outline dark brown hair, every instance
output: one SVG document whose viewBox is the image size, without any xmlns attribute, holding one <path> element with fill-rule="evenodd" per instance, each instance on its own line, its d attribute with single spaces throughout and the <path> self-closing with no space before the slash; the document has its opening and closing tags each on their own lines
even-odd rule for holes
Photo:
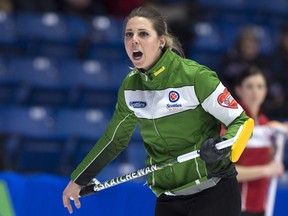
<svg viewBox="0 0 288 216">
<path fill-rule="evenodd" d="M 266 82 L 266 86 L 267 84 L 267 78 L 263 71 L 259 68 L 255 66 L 250 66 L 252 67 L 247 67 L 241 71 L 238 75 L 235 80 L 235 85 L 237 86 L 241 86 L 244 80 L 249 77 L 251 76 L 258 75 L 258 74 L 263 76 Z"/>
</svg>

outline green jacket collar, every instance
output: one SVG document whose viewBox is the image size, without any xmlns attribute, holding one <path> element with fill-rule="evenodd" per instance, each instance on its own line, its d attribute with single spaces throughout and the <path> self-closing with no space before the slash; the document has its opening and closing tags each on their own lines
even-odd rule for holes
<svg viewBox="0 0 288 216">
<path fill-rule="evenodd" d="M 165 77 L 166 77 L 168 70 L 174 59 L 177 54 L 176 54 L 172 51 L 170 49 L 166 49 L 166 50 L 162 56 L 154 66 L 144 73 L 139 70 L 138 70 L 143 77 L 147 80 L 147 79 L 152 80 L 160 80 Z"/>
</svg>

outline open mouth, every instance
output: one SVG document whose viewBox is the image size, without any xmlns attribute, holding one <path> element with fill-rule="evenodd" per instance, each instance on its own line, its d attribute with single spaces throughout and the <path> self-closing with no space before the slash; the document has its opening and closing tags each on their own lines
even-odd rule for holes
<svg viewBox="0 0 288 216">
<path fill-rule="evenodd" d="M 142 59 L 141 58 L 143 55 L 143 53 L 139 51 L 135 51 L 134 53 L 133 51 L 133 59 L 136 60 Z"/>
</svg>

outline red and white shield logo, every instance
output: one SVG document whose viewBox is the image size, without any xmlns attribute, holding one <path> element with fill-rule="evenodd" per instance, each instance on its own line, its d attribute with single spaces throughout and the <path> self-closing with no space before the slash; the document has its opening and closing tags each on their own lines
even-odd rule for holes
<svg viewBox="0 0 288 216">
<path fill-rule="evenodd" d="M 227 89 L 226 87 L 223 92 L 219 95 L 217 100 L 220 105 L 224 107 L 236 109 L 238 108 L 238 104 L 237 103 L 230 93 Z"/>
</svg>

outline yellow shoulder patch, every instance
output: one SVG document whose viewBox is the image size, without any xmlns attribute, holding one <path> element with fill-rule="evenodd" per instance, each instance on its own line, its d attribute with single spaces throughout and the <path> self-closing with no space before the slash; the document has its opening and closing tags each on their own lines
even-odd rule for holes
<svg viewBox="0 0 288 216">
<path fill-rule="evenodd" d="M 165 68 L 163 65 L 160 69 L 153 73 L 155 75 L 153 76 L 157 76 L 165 70 Z"/>
</svg>

